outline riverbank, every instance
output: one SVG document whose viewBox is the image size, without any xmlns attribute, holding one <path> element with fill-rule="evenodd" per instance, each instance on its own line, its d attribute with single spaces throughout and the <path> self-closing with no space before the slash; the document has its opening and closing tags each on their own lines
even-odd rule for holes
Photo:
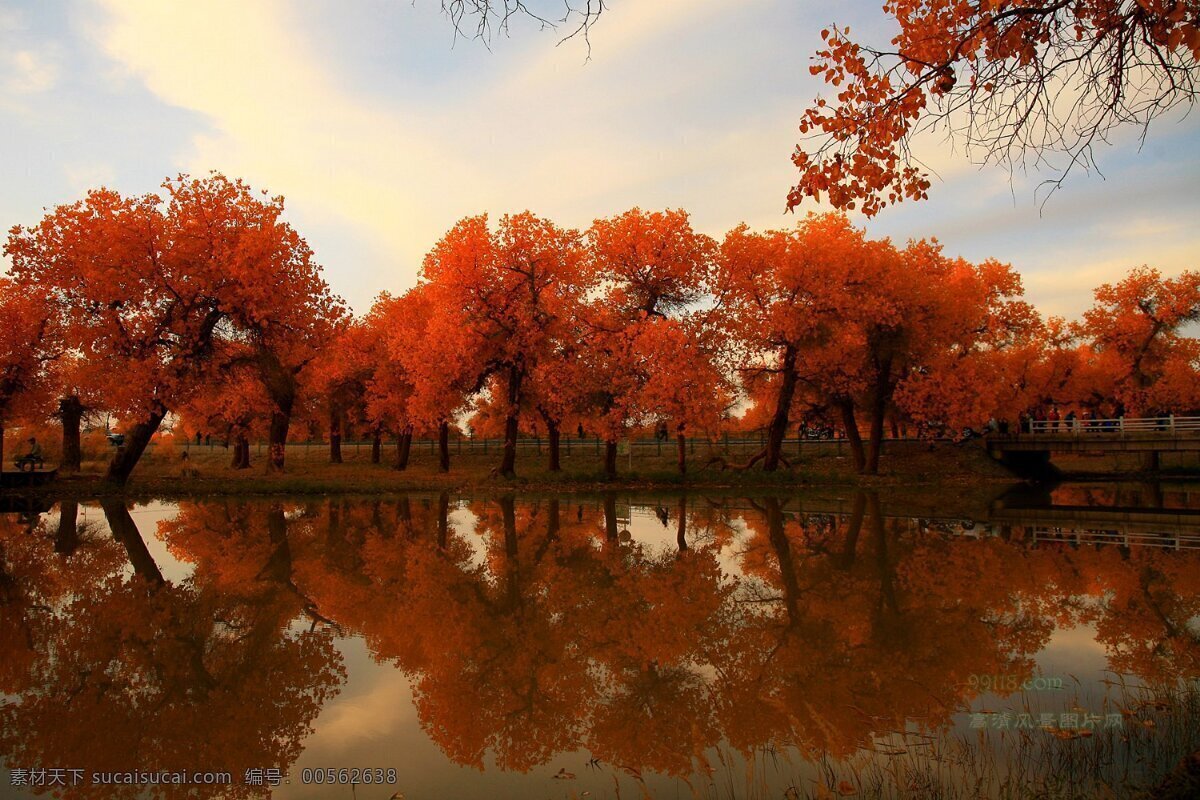
<svg viewBox="0 0 1200 800">
<path fill-rule="evenodd" d="M 89 497 L 118 494 L 137 497 L 179 498 L 221 494 L 373 494 L 406 491 L 499 492 L 713 489 L 787 489 L 797 487 L 969 486 L 1013 483 L 1014 475 L 990 458 L 977 444 L 910 443 L 882 456 L 879 476 L 859 476 L 847 456 L 821 455 L 792 459 L 790 466 L 769 474 L 756 467 L 744 470 L 712 463 L 709 454 L 696 452 L 689 462 L 687 475 L 680 475 L 672 455 L 621 457 L 617 479 L 605 480 L 600 457 L 586 452 L 563 457 L 560 472 L 548 471 L 545 456 L 522 452 L 515 479 L 506 479 L 495 474 L 499 454 L 453 454 L 450 472 L 439 472 L 434 453 L 414 453 L 407 469 L 400 472 L 387 463 L 387 450 L 382 464 L 370 464 L 369 448 L 344 453 L 345 463 L 330 464 L 326 450 L 290 455 L 285 473 L 267 473 L 264 460 L 257 458 L 247 470 L 230 467 L 231 453 L 223 448 L 197 448 L 186 458 L 155 454 L 138 465 L 127 487 L 114 486 L 103 479 L 106 463 L 101 460 L 85 461 L 80 474 L 61 477 L 46 486 L 12 491 L 49 495 Z"/>
</svg>

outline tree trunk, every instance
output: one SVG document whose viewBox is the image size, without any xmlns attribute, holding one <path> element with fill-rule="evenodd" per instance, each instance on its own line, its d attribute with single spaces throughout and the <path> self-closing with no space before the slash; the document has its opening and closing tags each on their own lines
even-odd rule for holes
<svg viewBox="0 0 1200 800">
<path fill-rule="evenodd" d="M 849 441 L 856 471 L 862 472 L 866 464 L 866 456 L 854 411 L 853 401 L 847 399 L 838 401 L 836 404 L 841 414 L 846 436 Z"/>
<path fill-rule="evenodd" d="M 891 394 L 891 378 L 892 356 L 885 356 L 878 364 L 875 390 L 872 397 L 872 412 L 870 424 L 870 437 L 864 473 L 872 475 L 878 474 L 884 427 L 884 421 Z"/>
<path fill-rule="evenodd" d="M 81 425 L 84 408 L 78 396 L 72 395 L 60 399 L 59 404 L 60 416 L 63 428 L 62 441 L 62 454 L 60 466 L 60 471 L 65 474 L 78 472 L 81 467 Z"/>
<path fill-rule="evenodd" d="M 507 393 L 508 407 L 505 422 L 505 435 L 500 473 L 505 478 L 515 478 L 515 465 L 522 380 L 523 376 L 520 368 L 513 366 L 509 371 Z"/>
<path fill-rule="evenodd" d="M 865 492 L 859 491 L 855 495 L 842 552 L 834 561 L 842 571 L 848 570 L 852 567 L 856 557 L 857 543 L 860 534 L 865 512 L 867 499 Z"/>
<path fill-rule="evenodd" d="M 298 387 L 295 370 L 284 366 L 273 352 L 265 348 L 258 350 L 258 362 L 261 378 L 272 404 L 268 438 L 268 452 L 267 471 L 274 473 L 283 472 L 285 468 L 286 445 L 291 416 L 294 408 Z"/>
<path fill-rule="evenodd" d="M 772 472 L 777 470 L 781 459 L 783 442 L 788 426 L 790 410 L 796 387 L 795 362 L 798 352 L 789 344 L 785 349 L 781 366 L 781 378 L 775 410 L 768 431 L 768 438 L 763 467 L 764 471 Z"/>
<path fill-rule="evenodd" d="M 232 450 L 232 454 L 230 462 L 230 468 L 235 469 L 242 469 L 241 435 L 233 437 L 234 443 Z"/>
<path fill-rule="evenodd" d="M 287 534 L 287 523 L 283 505 L 273 502 L 267 512 L 267 521 L 268 539 L 273 548 L 265 564 L 256 576 L 257 580 L 267 580 L 293 589 L 292 578 L 292 555 L 290 551 L 290 544 Z"/>
<path fill-rule="evenodd" d="M 680 551 L 684 551 L 688 549 L 686 538 L 687 506 L 687 498 L 686 494 L 681 494 L 678 501 L 678 507 L 677 512 L 678 516 L 677 527 L 677 546 Z"/>
<path fill-rule="evenodd" d="M 446 548 L 448 537 L 449 494 L 445 492 L 441 492 L 438 497 L 437 518 L 437 544 L 440 550 Z"/>
<path fill-rule="evenodd" d="M 4 422 L 0 419 L 0 471 L 2 473 L 6 465 L 4 461 L 4 443 L 5 427 Z"/>
<path fill-rule="evenodd" d="M 618 443 L 614 440 L 609 439 L 605 443 L 604 466 L 604 473 L 607 480 L 614 480 L 617 476 L 617 455 Z"/>
<path fill-rule="evenodd" d="M 285 468 L 286 445 L 290 423 L 290 414 L 291 410 L 290 405 L 286 412 L 277 408 L 272 411 L 269 429 L 269 447 L 267 468 L 268 472 L 283 472 Z"/>
<path fill-rule="evenodd" d="M 58 526 L 54 542 L 54 552 L 64 555 L 71 555 L 79 545 L 78 528 L 78 503 L 74 500 L 64 500 L 60 502 Z"/>
<path fill-rule="evenodd" d="M 101 499 L 101 504 L 106 520 L 115 539 L 122 544 L 136 573 L 152 585 L 159 586 L 166 583 L 136 526 L 123 499 L 109 497 Z"/>
<path fill-rule="evenodd" d="M 380 464 L 381 460 L 382 436 L 377 432 L 373 434 L 371 449 L 371 464 Z"/>
<path fill-rule="evenodd" d="M 677 464 L 680 475 L 686 475 L 687 470 L 686 451 L 686 437 L 682 425 L 677 430 Z"/>
<path fill-rule="evenodd" d="M 548 418 L 545 418 L 547 428 L 549 447 L 549 464 L 548 469 L 552 472 L 557 472 L 561 471 L 560 460 L 560 430 L 558 424 Z"/>
<path fill-rule="evenodd" d="M 413 433 L 411 426 L 402 431 L 397 440 L 397 460 L 395 466 L 397 470 L 402 471 L 406 469 L 408 465 Z"/>
<path fill-rule="evenodd" d="M 603 507 L 605 520 L 606 540 L 612 542 L 616 542 L 619 538 L 616 514 L 616 496 L 614 492 L 605 492 L 603 498 Z"/>
<path fill-rule="evenodd" d="M 330 463 L 339 464 L 343 463 L 341 448 L 343 415 L 339 404 L 335 402 L 331 404 L 330 415 Z"/>
<path fill-rule="evenodd" d="M 106 476 L 106 480 L 117 485 L 122 486 L 126 484 L 134 468 L 142 456 L 152 437 L 167 414 L 167 409 L 160 404 L 156 404 L 154 411 L 150 412 L 145 419 L 135 425 L 126 433 L 124 442 L 110 461 Z"/>
<path fill-rule="evenodd" d="M 250 458 L 250 444 L 247 436 L 242 432 L 237 438 L 239 457 L 239 461 L 237 465 L 237 469 L 249 469 L 251 465 Z"/>
<path fill-rule="evenodd" d="M 449 425 L 448 421 L 444 421 L 440 424 L 438 433 L 439 441 L 439 470 L 442 472 L 448 472 L 450 468 L 449 429 Z"/>
<path fill-rule="evenodd" d="M 778 562 L 783 590 L 783 598 L 789 621 L 789 628 L 798 627 L 800 623 L 799 600 L 801 592 L 795 566 L 785 528 L 785 521 L 780 500 L 775 497 L 768 497 L 763 500 L 768 531 L 768 538 Z"/>
</svg>

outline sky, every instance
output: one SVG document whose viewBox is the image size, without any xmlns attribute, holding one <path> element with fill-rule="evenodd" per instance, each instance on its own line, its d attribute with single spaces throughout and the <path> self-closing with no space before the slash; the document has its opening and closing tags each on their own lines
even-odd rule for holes
<svg viewBox="0 0 1200 800">
<path fill-rule="evenodd" d="M 741 221 L 761 230 L 795 224 L 783 207 L 796 173 L 790 160 L 802 111 L 825 87 L 807 71 L 823 26 L 848 23 L 857 36 L 883 43 L 891 34 L 879 0 L 818 3 L 807 0 L 612 0 L 591 35 L 591 45 L 522 23 L 487 46 L 455 37 L 436 0 L 209 0 L 197 4 L 150 0 L 75 0 L 0 4 L 0 225 L 33 224 L 48 209 L 102 185 L 133 195 L 154 191 L 166 176 L 216 170 L 286 197 L 288 219 L 312 245 L 331 285 L 360 313 L 380 291 L 399 292 L 415 283 L 424 253 L 462 216 L 531 210 L 578 229 L 631 207 L 687 209 L 696 228 L 718 238 Z M 1023 276 L 1028 297 L 1045 312 L 1075 317 L 1090 305 L 1092 288 L 1144 263 L 1170 274 L 1200 267 L 1200 119 L 1179 113 L 1154 125 L 1144 143 L 1127 130 L 1096 152 L 1102 175 L 1075 173 L 1045 204 L 1036 187 L 1052 174 L 974 165 L 953 142 L 931 137 L 918 144 L 917 155 L 937 169 L 930 200 L 893 207 L 863 223 L 872 236 L 939 239 L 951 255 L 1010 262 Z"/>
</svg>

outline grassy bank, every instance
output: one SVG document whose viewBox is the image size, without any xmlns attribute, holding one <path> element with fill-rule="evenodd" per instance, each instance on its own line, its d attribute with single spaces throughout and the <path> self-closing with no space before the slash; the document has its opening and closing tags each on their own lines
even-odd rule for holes
<svg viewBox="0 0 1200 800">
<path fill-rule="evenodd" d="M 453 453 L 449 473 L 439 472 L 434 452 L 415 450 L 407 470 L 399 471 L 390 466 L 391 452 L 385 448 L 382 464 L 371 464 L 369 447 L 348 447 L 343 451 L 344 463 L 331 465 L 327 448 L 289 448 L 285 473 L 267 473 L 263 453 L 252 449 L 252 467 L 240 470 L 230 467 L 231 451 L 221 447 L 193 447 L 185 460 L 181 451 L 150 453 L 138 466 L 128 486 L 121 490 L 103 481 L 106 463 L 101 457 L 85 461 L 80 475 L 62 476 L 48 486 L 31 491 L 54 495 L 94 496 L 119 492 L 134 496 L 181 497 L 214 494 L 338 493 L 361 494 L 402 491 L 523 491 L 669 490 L 682 488 L 771 490 L 808 486 L 850 487 L 927 486 L 963 486 L 1011 483 L 1014 477 L 975 445 L 904 443 L 883 455 L 879 476 L 858 476 L 849 457 L 834 455 L 793 456 L 790 467 L 771 474 L 756 468 L 741 470 L 708 462 L 717 454 L 699 446 L 690 456 L 687 475 L 678 472 L 672 447 L 663 452 L 620 456 L 616 481 L 604 480 L 601 457 L 586 448 L 562 455 L 561 472 L 548 471 L 546 453 L 522 452 L 517 462 L 517 478 L 506 480 L 495 473 L 500 453 L 482 454 Z M 746 460 L 740 456 L 732 456 L 730 462 Z"/>
</svg>

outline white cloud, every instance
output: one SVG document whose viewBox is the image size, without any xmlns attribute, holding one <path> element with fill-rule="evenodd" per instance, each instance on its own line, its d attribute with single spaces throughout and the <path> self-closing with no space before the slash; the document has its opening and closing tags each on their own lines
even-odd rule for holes
<svg viewBox="0 0 1200 800">
<path fill-rule="evenodd" d="M 213 129 L 195 136 L 181 166 L 195 173 L 217 168 L 286 195 L 294 215 L 303 221 L 339 219 L 389 255 L 398 273 L 384 280 L 371 276 L 377 287 L 410 284 L 424 251 L 460 216 L 486 210 L 496 214 L 528 207 L 574 226 L 633 205 L 684 205 L 720 226 L 747 213 L 721 190 L 703 195 L 701 204 L 685 189 L 689 181 L 775 172 L 779 177 L 766 207 L 781 208 L 787 180 L 791 112 L 780 118 L 714 121 L 717 132 L 690 129 L 672 117 L 672 107 L 707 103 L 706 87 L 739 61 L 738 54 L 696 52 L 687 63 L 656 58 L 666 31 L 711 22 L 715 15 L 738 12 L 720 0 L 624 5 L 605 18 L 603 50 L 585 65 L 582 48 L 555 48 L 543 37 L 528 52 L 494 59 L 498 69 L 437 102 L 403 106 L 339 79 L 337 65 L 320 63 L 281 2 L 166 4 L 152 0 L 101 0 L 108 17 L 97 38 L 103 50 L 167 103 L 204 114 Z M 647 62 L 653 73 L 631 84 L 630 64 Z M 336 284 L 350 267 L 324 258 Z"/>
<path fill-rule="evenodd" d="M 6 76 L 4 83 L 6 91 L 18 94 L 27 94 L 44 92 L 54 87 L 58 76 L 58 68 L 51 53 L 29 49 L 22 49 L 6 52 L 3 57 Z"/>
<path fill-rule="evenodd" d="M 813 41 L 769 27 L 791 11 L 767 0 L 662 0 L 614 5 L 596 29 L 592 61 L 578 42 L 554 48 L 555 34 L 505 40 L 484 60 L 474 51 L 439 51 L 408 27 L 413 9 L 394 9 L 386 22 L 402 40 L 396 47 L 425 47 L 402 68 L 358 71 L 338 60 L 346 45 L 283 0 L 181 4 L 144 0 L 96 0 L 103 23 L 87 27 L 118 77 L 112 91 L 137 81 L 167 104 L 195 112 L 205 122 L 162 173 L 179 169 L 201 174 L 215 168 L 287 196 L 290 213 L 328 268 L 331 283 L 361 309 L 378 288 L 399 289 L 413 282 L 422 255 L 453 222 L 464 214 L 532 209 L 575 227 L 634 205 L 685 207 L 702 230 L 717 237 L 742 219 L 760 228 L 791 225 L 783 212 L 799 113 L 817 89 L 805 70 Z M 1097 233 L 1086 227 L 1114 220 L 1111 196 L 1080 180 L 1039 219 L 1031 187 L 1038 179 L 993 167 L 980 170 L 936 137 L 928 134 L 917 145 L 940 175 L 929 202 L 890 209 L 870 224 L 872 231 L 897 237 L 938 235 L 951 251 L 1011 260 L 1026 275 L 1031 297 L 1073 314 L 1085 305 L 1092 286 L 1146 260 L 1176 271 L 1195 238 L 1177 220 L 1156 220 L 1150 199 L 1141 199 L 1146 219 Z M 1123 180 L 1123 189 L 1162 194 L 1162 180 Z M 110 178 L 75 167 L 67 173 L 73 184 Z M 384 63 L 396 53 L 371 53 Z"/>
</svg>

